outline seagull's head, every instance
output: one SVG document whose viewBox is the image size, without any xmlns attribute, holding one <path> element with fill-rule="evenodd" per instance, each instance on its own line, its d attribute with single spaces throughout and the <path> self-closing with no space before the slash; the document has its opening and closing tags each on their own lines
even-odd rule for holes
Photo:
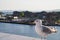
<svg viewBox="0 0 60 40">
<path fill-rule="evenodd" d="M 36 24 L 42 24 L 42 20 L 38 19 L 37 19 L 33 22 Z"/>
<path fill-rule="evenodd" d="M 49 27 L 49 29 L 50 29 L 52 33 L 56 33 L 57 31 L 58 30 L 54 27 Z"/>
</svg>

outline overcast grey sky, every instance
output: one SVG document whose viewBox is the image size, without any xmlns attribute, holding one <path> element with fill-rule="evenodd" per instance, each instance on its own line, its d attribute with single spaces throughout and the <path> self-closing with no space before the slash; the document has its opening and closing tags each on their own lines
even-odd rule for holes
<svg viewBox="0 0 60 40">
<path fill-rule="evenodd" d="M 0 10 L 21 10 L 25 11 L 23 10 L 34 11 L 38 11 L 45 10 L 49 10 L 60 9 L 60 0 L 0 0 Z"/>
</svg>

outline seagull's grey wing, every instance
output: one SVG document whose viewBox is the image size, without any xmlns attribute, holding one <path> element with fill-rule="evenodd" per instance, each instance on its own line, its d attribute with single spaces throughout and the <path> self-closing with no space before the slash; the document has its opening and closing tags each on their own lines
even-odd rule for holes
<svg viewBox="0 0 60 40">
<path fill-rule="evenodd" d="M 51 30 L 48 28 L 43 26 L 42 29 L 43 32 L 49 34 L 51 33 Z"/>
</svg>

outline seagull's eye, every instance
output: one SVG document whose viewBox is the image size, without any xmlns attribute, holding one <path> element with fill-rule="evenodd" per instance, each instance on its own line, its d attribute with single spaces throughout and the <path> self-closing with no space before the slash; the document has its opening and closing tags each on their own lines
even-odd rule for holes
<svg viewBox="0 0 60 40">
<path fill-rule="evenodd" d="M 38 22 L 37 20 L 36 22 Z"/>
</svg>

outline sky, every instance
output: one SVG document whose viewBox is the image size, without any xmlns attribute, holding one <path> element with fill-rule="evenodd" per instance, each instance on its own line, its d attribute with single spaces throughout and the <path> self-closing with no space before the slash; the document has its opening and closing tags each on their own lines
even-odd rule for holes
<svg viewBox="0 0 60 40">
<path fill-rule="evenodd" d="M 0 0 L 0 10 L 18 10 L 27 11 L 25 10 L 32 11 L 38 11 L 45 10 L 49 10 L 60 9 L 60 0 Z"/>
</svg>

